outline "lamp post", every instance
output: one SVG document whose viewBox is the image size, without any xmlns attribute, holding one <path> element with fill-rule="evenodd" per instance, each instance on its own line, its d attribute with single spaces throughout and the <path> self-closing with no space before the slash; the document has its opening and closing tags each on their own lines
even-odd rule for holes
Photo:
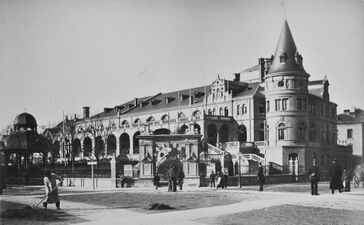
<svg viewBox="0 0 364 225">
<path fill-rule="evenodd" d="M 263 121 L 264 125 L 264 174 L 267 175 L 267 163 L 266 159 L 267 155 L 266 157 L 267 139 L 267 129 L 266 131 L 267 125 L 267 121 L 265 120 Z"/>
<path fill-rule="evenodd" d="M 238 176 L 239 180 L 238 178 L 239 184 L 239 188 L 241 188 L 242 187 L 241 182 L 241 157 L 242 156 L 238 155 L 238 163 L 239 169 L 238 167 L 239 178 Z"/>
</svg>

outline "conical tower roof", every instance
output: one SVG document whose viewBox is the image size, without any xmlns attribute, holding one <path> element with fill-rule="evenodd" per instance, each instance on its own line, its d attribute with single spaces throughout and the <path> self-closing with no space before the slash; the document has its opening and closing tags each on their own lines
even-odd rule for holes
<svg viewBox="0 0 364 225">
<path fill-rule="evenodd" d="M 282 28 L 277 47 L 274 56 L 273 61 L 268 72 L 268 76 L 275 73 L 296 72 L 308 75 L 304 69 L 302 63 L 302 56 L 298 52 L 292 35 L 290 29 L 286 20 L 285 20 Z"/>
</svg>

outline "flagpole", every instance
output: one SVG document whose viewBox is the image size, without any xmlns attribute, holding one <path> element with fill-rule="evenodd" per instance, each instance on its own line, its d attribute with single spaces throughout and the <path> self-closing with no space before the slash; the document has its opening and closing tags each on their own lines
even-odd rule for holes
<svg viewBox="0 0 364 225">
<path fill-rule="evenodd" d="M 62 111 L 62 116 L 63 120 L 62 124 L 62 128 L 63 144 L 63 154 L 64 166 L 66 167 L 65 152 L 65 126 L 64 115 L 64 111 Z"/>
</svg>

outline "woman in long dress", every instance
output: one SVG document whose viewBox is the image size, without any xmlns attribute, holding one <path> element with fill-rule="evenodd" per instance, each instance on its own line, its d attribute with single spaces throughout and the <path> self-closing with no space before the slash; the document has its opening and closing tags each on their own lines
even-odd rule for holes
<svg viewBox="0 0 364 225">
<path fill-rule="evenodd" d="M 47 197 L 43 203 L 43 207 L 46 209 L 47 208 L 47 204 L 56 204 L 57 209 L 60 209 L 60 202 L 58 192 L 57 180 L 59 180 L 60 184 L 58 185 L 61 185 L 63 180 L 61 177 L 47 170 L 45 173 L 44 182 L 46 193 Z"/>
</svg>

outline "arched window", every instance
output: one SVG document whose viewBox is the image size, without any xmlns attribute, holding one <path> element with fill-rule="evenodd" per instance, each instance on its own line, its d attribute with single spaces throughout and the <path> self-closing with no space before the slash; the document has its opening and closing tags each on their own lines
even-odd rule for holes
<svg viewBox="0 0 364 225">
<path fill-rule="evenodd" d="M 198 110 L 197 110 L 192 114 L 194 115 L 192 115 L 194 119 L 200 119 L 201 115 L 201 112 Z"/>
<path fill-rule="evenodd" d="M 150 117 L 145 121 L 148 123 L 153 123 L 155 120 L 156 119 L 152 116 Z"/>
<path fill-rule="evenodd" d="M 224 109 L 224 115 L 227 116 L 229 115 L 228 108 L 226 106 Z"/>
<path fill-rule="evenodd" d="M 225 115 L 223 113 L 223 108 L 221 106 L 219 110 L 219 115 L 221 116 Z"/>
<path fill-rule="evenodd" d="M 161 119 L 163 123 L 168 123 L 169 119 L 169 116 L 168 115 L 164 115 L 164 117 L 163 115 Z"/>
<path fill-rule="evenodd" d="M 208 115 L 212 115 L 212 113 L 211 109 L 208 109 Z"/>
<path fill-rule="evenodd" d="M 215 107 L 212 111 L 212 115 L 216 115 L 216 110 Z"/>
<path fill-rule="evenodd" d="M 179 122 L 180 121 L 186 121 L 187 119 L 186 115 L 182 112 L 181 111 L 178 115 Z"/>
<path fill-rule="evenodd" d="M 122 125 L 128 125 L 129 124 L 127 120 L 124 120 L 122 123 Z"/>
<path fill-rule="evenodd" d="M 243 104 L 242 109 L 242 114 L 246 114 L 247 112 L 247 108 L 245 104 Z"/>
<path fill-rule="evenodd" d="M 286 125 L 284 123 L 280 123 L 278 126 L 278 140 L 285 140 L 286 136 Z"/>
<path fill-rule="evenodd" d="M 237 105 L 237 115 L 241 114 L 240 113 L 240 109 L 241 111 L 240 106 L 241 105 Z"/>
<path fill-rule="evenodd" d="M 141 122 L 141 120 L 139 118 L 134 120 L 134 124 L 140 124 Z"/>
</svg>

